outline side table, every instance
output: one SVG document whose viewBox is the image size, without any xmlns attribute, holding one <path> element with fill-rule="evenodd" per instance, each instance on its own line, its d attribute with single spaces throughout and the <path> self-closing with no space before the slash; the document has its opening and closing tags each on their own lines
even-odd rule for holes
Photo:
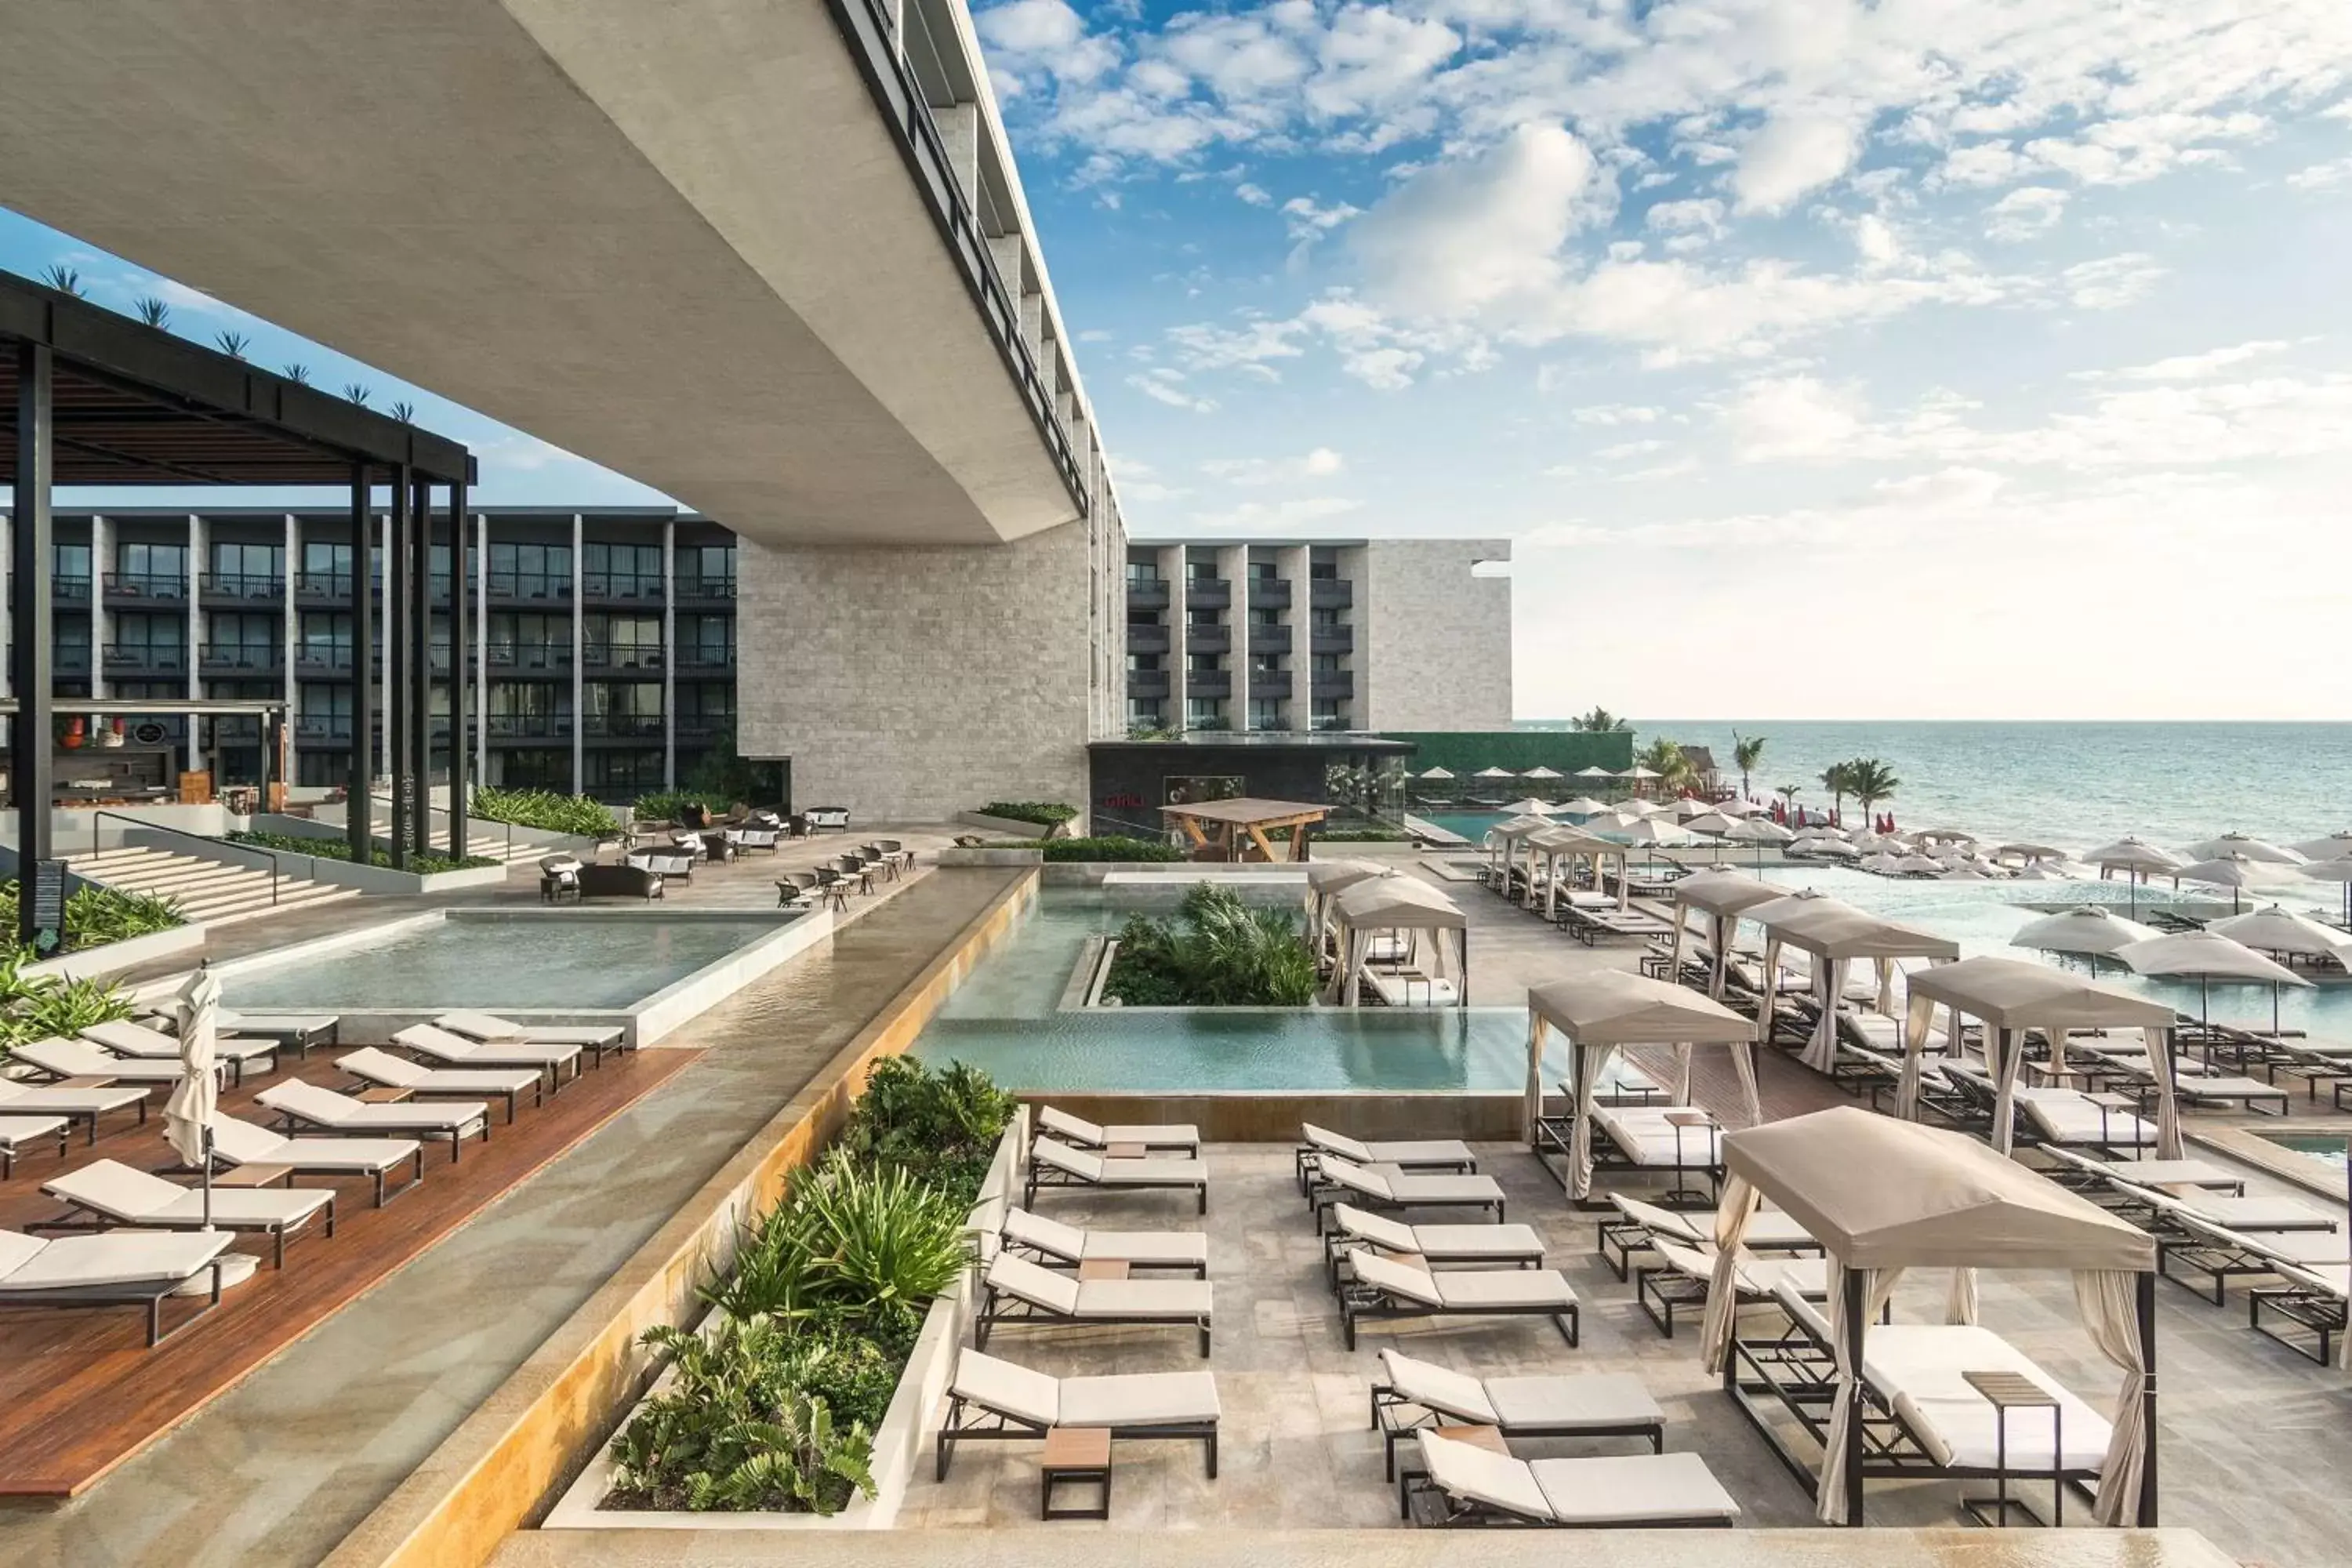
<svg viewBox="0 0 2352 1568">
<path fill-rule="evenodd" d="M 1056 1426 L 1047 1433 L 1040 1463 L 1041 1483 L 1041 1520 L 1087 1519 L 1108 1521 L 1112 1476 L 1109 1429 L 1101 1427 L 1081 1428 Z M 1055 1498 L 1057 1487 L 1091 1485 L 1099 1488 L 1098 1502 L 1093 1507 L 1056 1507 Z"/>
<path fill-rule="evenodd" d="M 2005 1526 L 2012 1508 L 2035 1525 L 2044 1523 L 2026 1502 L 2008 1496 L 2007 1421 L 2011 1410 L 2049 1410 L 2053 1442 L 2052 1474 L 2053 1495 L 2050 1527 L 2063 1526 L 2063 1409 L 2056 1398 L 2041 1385 L 2017 1373 L 2003 1371 L 1963 1371 L 1962 1379 L 1994 1407 L 1996 1414 L 1996 1492 L 1992 1498 L 1962 1499 L 1963 1512 L 1980 1525 L 1996 1528 Z"/>
</svg>

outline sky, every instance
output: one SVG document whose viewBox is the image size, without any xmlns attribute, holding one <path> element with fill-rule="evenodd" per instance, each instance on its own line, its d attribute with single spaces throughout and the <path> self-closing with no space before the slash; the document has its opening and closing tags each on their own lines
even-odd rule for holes
<svg viewBox="0 0 2352 1568">
<path fill-rule="evenodd" d="M 2336 0 L 1454 0 L 1181 6 L 1001 0 L 974 9 L 1045 254 L 1134 534 L 1454 535 L 1513 540 L 1517 714 L 1729 712 L 1748 718 L 2352 719 L 2342 647 L 2352 555 L 2352 8 Z M 192 335 L 246 331 L 261 363 L 301 360 L 322 385 L 359 381 L 482 453 L 484 502 L 656 503 L 654 492 L 3 214 L 0 268 L 77 267 L 107 303 L 159 291 Z"/>
</svg>

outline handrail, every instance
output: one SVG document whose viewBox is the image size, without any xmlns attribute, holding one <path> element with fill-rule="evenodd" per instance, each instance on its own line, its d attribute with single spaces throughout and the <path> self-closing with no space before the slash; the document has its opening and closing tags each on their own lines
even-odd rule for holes
<svg viewBox="0 0 2352 1568">
<path fill-rule="evenodd" d="M 215 837 L 201 834 L 117 812 L 100 808 L 92 813 L 92 856 L 101 853 L 100 819 L 110 816 L 142 828 L 211 844 L 222 844 L 229 842 Z M 238 849 L 264 855 L 271 860 L 271 903 L 274 907 L 279 903 L 279 884 L 282 869 L 277 852 L 257 846 L 236 845 Z"/>
</svg>

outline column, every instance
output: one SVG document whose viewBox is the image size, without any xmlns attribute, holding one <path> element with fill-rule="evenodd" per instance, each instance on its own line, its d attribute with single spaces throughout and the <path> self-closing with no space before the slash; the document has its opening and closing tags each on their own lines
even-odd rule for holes
<svg viewBox="0 0 2352 1568">
<path fill-rule="evenodd" d="M 467 486 L 461 476 L 449 485 L 449 534 L 451 559 L 451 599 L 448 621 L 452 647 L 448 685 L 450 699 L 448 854 L 453 860 L 462 860 L 467 853 L 467 821 L 469 805 L 468 760 L 468 671 L 480 661 L 468 622 L 470 575 L 467 558 Z"/>
<path fill-rule="evenodd" d="M 1290 637 L 1289 726 L 1297 731 L 1312 729 L 1312 671 L 1309 550 L 1306 545 L 1281 546 L 1277 552 L 1277 575 L 1289 584 L 1289 605 L 1281 614 Z"/>
<path fill-rule="evenodd" d="M 190 514 L 187 520 L 187 542 L 185 571 L 186 615 L 184 638 L 184 693 L 191 700 L 203 695 L 200 669 L 203 656 L 205 619 L 201 591 L 208 533 L 199 514 Z M 193 772 L 211 766 L 200 749 L 205 721 L 191 714 L 185 731 L 186 766 Z M 215 779 L 215 792 L 220 781 Z"/>
<path fill-rule="evenodd" d="M 412 469 L 409 526 L 408 570 L 411 579 L 409 607 L 409 769 L 414 780 L 409 825 L 413 847 L 421 854 L 431 849 L 430 820 L 432 813 L 430 699 L 433 684 L 431 651 L 432 591 L 429 554 L 434 535 L 431 479 L 426 474 Z"/>
<path fill-rule="evenodd" d="M 1166 614 L 1168 638 L 1167 668 L 1170 671 L 1167 729 L 1179 733 L 1189 729 L 1189 686 L 1187 573 L 1185 547 L 1180 544 L 1163 547 L 1159 551 L 1159 572 L 1168 586 L 1168 607 Z"/>
<path fill-rule="evenodd" d="M 297 584 L 300 543 L 299 521 L 292 513 L 284 518 L 284 552 L 280 572 L 283 609 L 281 626 L 282 693 L 287 704 L 283 719 L 290 735 L 299 733 L 300 690 L 296 664 L 299 637 L 299 611 L 298 605 Z M 282 776 L 290 786 L 294 774 L 290 769 Z"/>
<path fill-rule="evenodd" d="M 1248 546 L 1219 548 L 1216 556 L 1218 573 L 1228 583 L 1229 606 L 1227 613 L 1228 644 L 1229 727 L 1236 733 L 1250 730 L 1250 676 L 1248 588 Z"/>
<path fill-rule="evenodd" d="M 113 614 L 106 605 L 103 584 L 112 560 L 112 531 L 110 522 L 102 515 L 93 515 L 91 525 L 91 584 L 90 616 L 92 658 L 91 692 L 94 699 L 110 697 L 110 679 L 104 667 L 104 648 L 111 639 Z"/>
<path fill-rule="evenodd" d="M 371 593 L 379 593 L 382 610 L 377 640 L 383 650 L 383 666 L 381 675 L 362 674 L 362 679 L 373 680 L 378 686 L 377 711 L 383 717 L 382 738 L 377 744 L 376 775 L 388 782 L 392 775 L 392 652 L 396 640 L 397 624 L 394 616 L 392 599 L 393 523 L 389 508 L 379 521 L 377 545 L 381 552 L 381 566 L 371 558 L 362 560 L 356 570 L 367 580 Z"/>
<path fill-rule="evenodd" d="M 13 519 L 0 515 L 0 639 L 5 639 L 13 624 Z M 91 595 L 92 634 L 92 696 L 102 695 L 100 672 L 103 664 L 102 645 L 99 635 L 98 606 L 101 600 L 102 573 L 96 552 L 97 521 L 94 517 Z M 0 658 L 0 698 L 14 692 L 13 657 Z"/>
<path fill-rule="evenodd" d="M 584 622 L 583 590 L 584 521 L 581 514 L 573 514 L 572 535 L 572 610 L 573 720 L 572 791 L 575 795 L 584 794 L 584 731 L 586 719 L 584 700 Z"/>
<path fill-rule="evenodd" d="M 352 465 L 350 500 L 350 535 L 353 560 L 350 576 L 352 624 L 352 702 L 346 805 L 347 837 L 354 864 L 367 864 L 372 843 L 373 767 L 377 690 L 371 673 L 374 656 L 374 620 L 370 555 L 372 529 L 369 470 L 363 463 Z"/>
<path fill-rule="evenodd" d="M 17 405 L 9 586 L 10 669 L 19 705 L 11 721 L 11 787 L 16 810 L 19 882 L 16 939 L 17 944 L 53 952 L 62 939 L 62 930 L 37 926 L 40 865 L 52 857 L 53 695 L 52 546 L 51 500 L 54 424 L 51 350 L 45 344 L 20 341 L 16 351 Z"/>
<path fill-rule="evenodd" d="M 674 790 L 677 786 L 677 577 L 675 568 L 676 520 L 666 520 L 662 525 L 663 607 L 663 653 L 665 729 L 664 787 Z"/>
<path fill-rule="evenodd" d="M 488 683 L 487 640 L 488 612 L 488 569 L 489 543 L 487 514 L 477 514 L 472 520 L 476 549 L 472 567 L 475 593 L 475 704 L 477 725 L 474 779 L 478 783 L 488 781 Z"/>
<path fill-rule="evenodd" d="M 411 710 L 407 659 L 412 656 L 408 552 L 412 522 L 408 512 L 414 470 L 404 463 L 393 466 L 388 485 L 387 542 L 384 553 L 384 621 L 387 778 L 390 787 L 389 860 L 392 868 L 405 870 L 408 858 L 410 813 L 415 784 L 409 773 Z"/>
</svg>

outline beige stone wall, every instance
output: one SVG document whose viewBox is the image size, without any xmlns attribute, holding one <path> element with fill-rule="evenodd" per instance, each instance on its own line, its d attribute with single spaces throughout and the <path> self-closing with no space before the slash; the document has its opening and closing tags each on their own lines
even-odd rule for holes
<svg viewBox="0 0 2352 1568">
<path fill-rule="evenodd" d="M 940 821 L 993 799 L 1087 801 L 1087 742 L 1099 691 L 1091 679 L 1090 600 L 1095 586 L 1088 524 L 1080 521 L 1008 545 L 970 548 L 772 549 L 740 543 L 738 603 L 740 744 L 746 756 L 792 758 L 795 804 L 847 805 L 858 823 Z"/>
<path fill-rule="evenodd" d="M 1370 541 L 1359 551 L 1342 552 L 1342 573 L 1355 581 L 1357 696 L 1362 727 L 1391 731 L 1503 729 L 1512 722 L 1511 582 L 1507 576 L 1473 576 L 1474 563 L 1511 559 L 1508 540 Z"/>
</svg>

